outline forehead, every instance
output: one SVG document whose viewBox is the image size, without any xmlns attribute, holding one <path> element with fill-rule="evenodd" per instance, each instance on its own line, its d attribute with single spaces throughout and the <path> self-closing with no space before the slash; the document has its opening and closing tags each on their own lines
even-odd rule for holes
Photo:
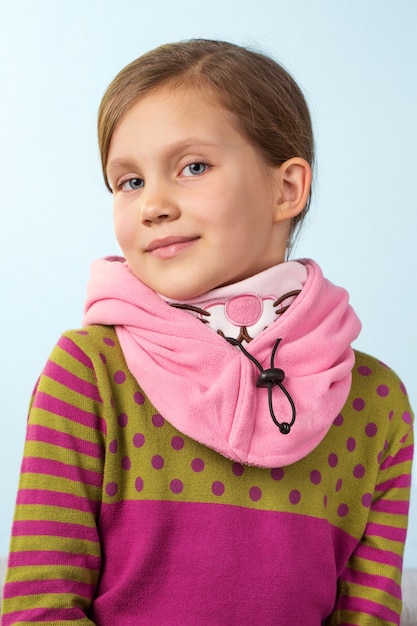
<svg viewBox="0 0 417 626">
<path fill-rule="evenodd" d="M 222 144 L 232 141 L 246 141 L 240 130 L 236 116 L 219 103 L 213 95 L 199 89 L 191 87 L 180 87 L 174 88 L 165 86 L 154 90 L 138 99 L 122 117 L 116 126 L 111 139 L 109 153 L 109 161 L 119 152 L 130 146 L 146 145 L 153 148 L 186 140 L 192 138 L 203 143 L 217 143 Z"/>
<path fill-rule="evenodd" d="M 156 120 L 162 124 L 165 118 L 171 122 L 184 123 L 188 121 L 205 120 L 209 122 L 219 122 L 232 124 L 237 127 L 237 117 L 227 109 L 213 93 L 207 89 L 190 86 L 161 86 L 137 99 L 120 120 L 115 130 L 127 120 L 135 120 L 137 124 Z"/>
</svg>

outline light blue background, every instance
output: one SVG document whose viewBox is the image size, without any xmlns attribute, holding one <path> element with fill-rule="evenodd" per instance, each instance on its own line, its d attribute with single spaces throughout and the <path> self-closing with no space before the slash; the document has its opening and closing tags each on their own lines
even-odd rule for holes
<svg viewBox="0 0 417 626">
<path fill-rule="evenodd" d="M 91 259 L 119 251 L 112 233 L 111 199 L 101 180 L 95 132 L 97 106 L 104 90 L 117 71 L 145 51 L 161 43 L 197 36 L 228 39 L 241 44 L 257 45 L 272 54 L 291 71 L 306 93 L 312 112 L 316 131 L 318 162 L 314 203 L 295 255 L 315 257 L 331 280 L 346 287 L 365 327 L 355 346 L 376 355 L 395 369 L 403 378 L 415 408 L 417 404 L 416 367 L 416 284 L 414 264 L 417 224 L 416 182 L 417 178 L 417 2 L 413 0 L 297 0 L 212 0 L 205 2 L 154 0 L 147 2 L 128 0 L 14 0 L 0 4 L 0 48 L 1 312 L 1 411 L 0 470 L 1 480 L 0 553 L 6 553 L 23 444 L 27 406 L 32 387 L 53 345 L 64 329 L 79 326 Z M 417 567 L 417 492 L 414 484 L 410 530 L 406 550 L 406 566 Z"/>
</svg>

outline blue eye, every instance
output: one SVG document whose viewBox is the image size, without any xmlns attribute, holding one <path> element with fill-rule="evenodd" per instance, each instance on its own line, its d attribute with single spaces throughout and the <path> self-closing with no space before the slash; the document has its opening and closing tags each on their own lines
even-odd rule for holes
<svg viewBox="0 0 417 626">
<path fill-rule="evenodd" d="M 196 162 L 188 165 L 182 170 L 182 174 L 185 176 L 197 176 L 203 174 L 207 169 L 207 164 L 202 162 Z"/>
<path fill-rule="evenodd" d="M 144 185 L 144 180 L 140 178 L 130 178 L 132 179 L 125 180 L 121 185 L 121 189 L 125 191 L 134 191 L 139 189 L 143 187 Z"/>
</svg>

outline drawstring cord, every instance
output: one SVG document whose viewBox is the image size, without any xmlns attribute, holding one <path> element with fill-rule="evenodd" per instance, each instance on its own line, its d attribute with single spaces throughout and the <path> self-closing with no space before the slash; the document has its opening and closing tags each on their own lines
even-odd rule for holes
<svg viewBox="0 0 417 626">
<path fill-rule="evenodd" d="M 264 369 L 254 356 L 247 351 L 240 342 L 233 338 L 229 337 L 224 337 L 229 343 L 238 347 L 246 357 L 250 359 L 256 366 L 259 369 L 260 373 L 256 383 L 257 388 L 268 388 L 268 398 L 269 410 L 273 421 L 282 434 L 289 434 L 292 427 L 295 421 L 296 415 L 296 410 L 294 402 L 291 396 L 282 383 L 285 378 L 285 374 L 283 370 L 274 366 L 275 353 L 282 339 L 278 338 L 275 342 L 271 355 L 270 365 L 270 369 Z M 272 390 L 274 386 L 278 386 L 286 396 L 290 404 L 292 411 L 292 418 L 290 422 L 279 422 L 276 417 L 273 409 L 272 396 Z"/>
</svg>

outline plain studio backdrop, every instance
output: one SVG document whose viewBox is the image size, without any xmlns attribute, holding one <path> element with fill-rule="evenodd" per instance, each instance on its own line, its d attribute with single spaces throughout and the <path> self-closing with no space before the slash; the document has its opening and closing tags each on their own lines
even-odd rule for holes
<svg viewBox="0 0 417 626">
<path fill-rule="evenodd" d="M 124 65 L 158 44 L 194 37 L 220 38 L 265 50 L 286 66 L 304 90 L 312 112 L 317 146 L 317 162 L 313 205 L 294 256 L 316 258 L 327 277 L 350 290 L 351 301 L 363 322 L 363 331 L 354 346 L 379 358 L 398 372 L 407 387 L 415 410 L 417 406 L 416 367 L 416 280 L 413 266 L 417 227 L 416 179 L 417 175 L 417 2 L 410 0 L 312 0 L 213 0 L 206 2 L 143 0 L 0 0 L 0 83 L 1 277 L 1 328 L 0 555 L 7 552 L 30 394 L 50 351 L 63 330 L 80 326 L 90 264 L 94 258 L 120 252 L 112 231 L 112 202 L 101 178 L 96 136 L 96 108 L 107 85 Z M 417 568 L 417 488 L 414 483 L 405 565 Z"/>
</svg>

